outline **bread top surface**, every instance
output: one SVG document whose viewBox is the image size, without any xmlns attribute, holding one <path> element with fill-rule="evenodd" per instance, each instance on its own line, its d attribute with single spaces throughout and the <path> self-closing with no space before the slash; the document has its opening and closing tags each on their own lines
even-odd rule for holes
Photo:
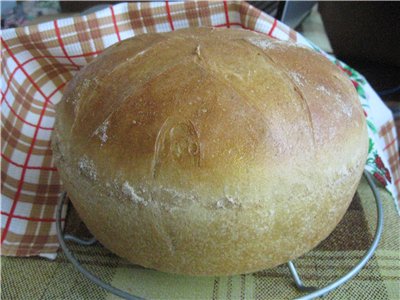
<svg viewBox="0 0 400 300">
<path fill-rule="evenodd" d="M 57 106 L 57 120 L 56 129 L 62 141 L 61 153 L 84 178 L 107 188 L 115 188 L 131 200 L 143 203 L 165 200 L 153 196 L 160 189 L 178 195 L 167 200 L 179 206 L 188 205 L 188 199 L 201 200 L 201 205 L 210 208 L 261 203 L 266 196 L 278 192 L 287 193 L 285 185 L 303 184 L 315 188 L 310 182 L 319 179 L 322 186 L 362 168 L 367 152 L 367 136 L 364 116 L 354 88 L 344 74 L 324 57 L 316 52 L 272 39 L 260 34 L 244 30 L 199 28 L 160 34 L 148 34 L 129 39 L 109 48 L 77 74 L 66 88 L 63 101 Z"/>
</svg>

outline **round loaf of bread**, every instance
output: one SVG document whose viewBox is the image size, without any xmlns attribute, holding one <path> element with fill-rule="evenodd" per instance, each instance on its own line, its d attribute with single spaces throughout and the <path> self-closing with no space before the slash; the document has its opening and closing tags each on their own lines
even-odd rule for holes
<svg viewBox="0 0 400 300">
<path fill-rule="evenodd" d="M 145 34 L 121 42 L 107 49 L 78 73 L 66 87 L 63 99 L 56 109 L 57 116 L 52 146 L 63 184 L 74 206 L 89 229 L 104 246 L 135 264 L 167 272 L 197 275 L 218 275 L 246 273 L 276 266 L 306 253 L 329 235 L 344 215 L 357 188 L 367 155 L 368 141 L 364 115 L 355 90 L 348 78 L 322 55 L 296 45 L 271 39 L 264 35 L 244 30 L 200 28 L 158 34 Z"/>
</svg>

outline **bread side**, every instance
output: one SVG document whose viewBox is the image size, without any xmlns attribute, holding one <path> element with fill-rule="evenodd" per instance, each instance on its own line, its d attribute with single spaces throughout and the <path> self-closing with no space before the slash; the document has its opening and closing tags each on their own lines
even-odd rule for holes
<svg viewBox="0 0 400 300">
<path fill-rule="evenodd" d="M 367 136 L 364 118 L 355 91 L 348 79 L 325 58 L 309 50 L 273 40 L 256 33 L 240 30 L 217 30 L 204 28 L 183 30 L 164 34 L 148 34 L 124 41 L 110 48 L 88 66 L 67 86 L 63 101 L 58 105 L 56 126 L 53 138 L 53 148 L 62 179 L 74 205 L 89 228 L 106 247 L 135 263 L 168 272 L 201 275 L 233 274 L 250 272 L 278 265 L 305 253 L 326 237 L 342 218 L 354 194 L 362 172 L 367 153 Z"/>
</svg>

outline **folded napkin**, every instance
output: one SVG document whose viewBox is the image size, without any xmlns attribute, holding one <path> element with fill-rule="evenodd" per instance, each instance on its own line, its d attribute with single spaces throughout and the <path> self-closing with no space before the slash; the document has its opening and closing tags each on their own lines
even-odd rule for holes
<svg viewBox="0 0 400 300">
<path fill-rule="evenodd" d="M 2 113 L 2 154 L 1 247 L 2 255 L 24 256 L 41 255 L 53 258 L 58 248 L 58 244 L 55 232 L 55 221 L 56 203 L 62 188 L 52 156 L 50 142 L 55 116 L 54 105 L 61 101 L 63 88 L 76 72 L 97 56 L 102 50 L 121 40 L 140 34 L 151 32 L 165 32 L 188 27 L 207 26 L 248 29 L 282 40 L 289 40 L 314 49 L 324 55 L 348 75 L 358 92 L 360 101 L 364 108 L 369 131 L 370 144 L 369 155 L 365 167 L 391 194 L 395 201 L 395 206 L 399 209 L 400 176 L 397 138 L 392 114 L 372 88 L 360 74 L 332 56 L 326 54 L 295 31 L 245 2 L 172 2 L 125 3 L 118 4 L 89 15 L 63 19 L 36 25 L 4 30 L 1 37 L 2 52 L 1 103 Z"/>
</svg>

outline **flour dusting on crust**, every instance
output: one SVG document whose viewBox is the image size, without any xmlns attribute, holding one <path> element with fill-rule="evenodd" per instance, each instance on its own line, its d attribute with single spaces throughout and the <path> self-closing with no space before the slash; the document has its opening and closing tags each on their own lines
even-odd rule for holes
<svg viewBox="0 0 400 300">
<path fill-rule="evenodd" d="M 142 204 L 146 206 L 148 204 L 143 197 L 139 196 L 131 185 L 126 181 L 125 181 L 122 186 L 122 193 L 135 203 L 140 204 Z"/>
<path fill-rule="evenodd" d="M 83 157 L 79 159 L 78 164 L 79 169 L 80 173 L 89 178 L 89 179 L 96 180 L 97 178 L 97 171 L 93 161 L 89 159 L 85 154 Z"/>
<path fill-rule="evenodd" d="M 216 202 L 216 206 L 218 209 L 222 209 L 239 207 L 241 206 L 234 197 L 229 195 L 225 195 L 224 197 L 220 199 Z"/>
<path fill-rule="evenodd" d="M 317 86 L 316 90 L 324 94 L 325 95 L 331 96 L 331 94 L 329 90 L 324 86 L 322 85 L 318 85 L 320 86 Z"/>
<path fill-rule="evenodd" d="M 275 46 L 273 42 L 267 39 L 253 38 L 248 38 L 247 40 L 252 44 L 264 50 L 267 49 L 274 48 Z"/>
<path fill-rule="evenodd" d="M 309 48 L 301 44 L 298 44 L 293 42 L 289 40 L 285 41 L 268 39 L 264 37 L 259 38 L 257 37 L 250 37 L 252 38 L 247 38 L 247 41 L 256 46 L 264 50 L 269 49 L 275 49 L 279 50 L 280 49 L 284 50 L 286 46 L 287 47 L 296 47 L 300 48 L 309 49 Z"/>
<path fill-rule="evenodd" d="M 293 71 L 289 71 L 288 74 L 292 80 L 296 83 L 297 86 L 304 86 L 305 81 L 306 81 L 302 74 Z"/>
<path fill-rule="evenodd" d="M 101 141 L 101 146 L 103 146 L 106 142 L 108 139 L 107 131 L 109 124 L 109 120 L 107 120 L 104 122 L 98 127 L 94 133 L 94 135 L 98 136 Z"/>
</svg>

